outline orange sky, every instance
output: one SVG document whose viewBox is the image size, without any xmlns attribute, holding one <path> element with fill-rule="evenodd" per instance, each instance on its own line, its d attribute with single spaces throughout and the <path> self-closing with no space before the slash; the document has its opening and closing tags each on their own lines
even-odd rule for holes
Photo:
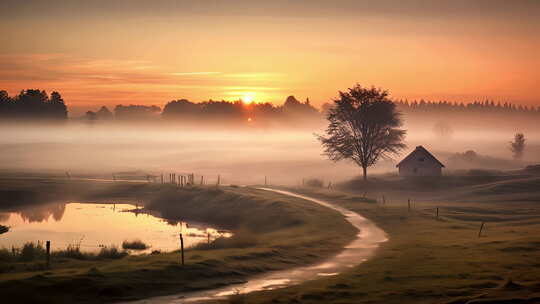
<svg viewBox="0 0 540 304">
<path fill-rule="evenodd" d="M 63 0 L 49 1 L 29 0 L 25 1 L 5 0 L 0 3 L 0 32 L 3 41 L 0 50 L 0 88 L 14 94 L 25 87 L 60 91 L 72 109 L 131 103 L 162 105 L 173 99 L 185 98 L 195 101 L 214 99 L 236 99 L 252 94 L 257 101 L 283 102 L 286 96 L 291 94 L 302 100 L 309 97 L 316 106 L 322 104 L 357 82 L 389 89 L 393 97 L 413 99 L 417 98 L 468 101 L 487 98 L 540 106 L 539 80 L 540 76 L 540 1 L 532 0 L 511 1 L 495 0 L 457 1 L 412 0 L 354 1 L 350 0 L 274 1 L 270 3 L 244 0 L 215 1 L 176 1 L 108 0 L 83 1 Z"/>
</svg>

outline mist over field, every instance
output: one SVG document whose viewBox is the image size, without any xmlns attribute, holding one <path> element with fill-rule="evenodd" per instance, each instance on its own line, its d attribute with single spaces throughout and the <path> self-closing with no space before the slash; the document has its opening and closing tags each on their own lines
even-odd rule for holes
<svg viewBox="0 0 540 304">
<path fill-rule="evenodd" d="M 315 134 L 322 134 L 326 122 L 321 118 L 319 122 L 305 127 L 279 127 L 265 128 L 253 126 L 214 126 L 202 127 L 202 123 L 179 124 L 175 123 L 128 121 L 99 121 L 91 122 L 72 120 L 62 123 L 22 123 L 4 124 L 0 130 L 0 169 L 8 171 L 40 172 L 45 171 L 57 173 L 62 176 L 67 170 L 72 176 L 97 175 L 110 178 L 112 173 L 121 174 L 158 175 L 171 173 L 204 175 L 207 183 L 214 183 L 219 173 L 223 183 L 247 184 L 263 183 L 266 175 L 269 183 L 296 185 L 304 178 L 315 178 L 336 182 L 345 180 L 361 175 L 361 170 L 356 165 L 346 161 L 336 163 L 326 159 Z M 393 160 L 383 160 L 370 169 L 370 173 L 396 173 L 395 164 L 418 145 L 423 145 L 435 154 L 446 166 L 446 172 L 461 169 L 517 169 L 529 164 L 540 162 L 540 135 L 533 121 L 522 120 L 519 130 L 512 121 L 495 125 L 475 120 L 476 128 L 464 122 L 446 123 L 450 131 L 441 133 L 435 126 L 444 118 L 431 116 L 424 119 L 411 120 L 405 115 L 406 142 L 409 147 Z M 522 162 L 513 161 L 508 143 L 518 131 L 524 132 L 527 139 L 527 148 Z M 464 159 L 455 153 L 463 154 L 471 149 L 478 155 L 476 159 Z"/>
</svg>

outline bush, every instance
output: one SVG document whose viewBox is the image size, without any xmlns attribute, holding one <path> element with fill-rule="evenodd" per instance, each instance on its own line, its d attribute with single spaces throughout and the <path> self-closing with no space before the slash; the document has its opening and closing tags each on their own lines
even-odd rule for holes
<svg viewBox="0 0 540 304">
<path fill-rule="evenodd" d="M 132 241 L 123 241 L 122 246 L 123 249 L 142 250 L 149 248 L 149 246 L 140 240 L 136 240 Z"/>
<path fill-rule="evenodd" d="M 113 246 L 109 247 L 103 247 L 100 251 L 97 256 L 98 258 L 107 259 L 119 259 L 124 257 L 128 255 L 128 253 L 124 250 L 120 251 L 117 247 Z"/>
<path fill-rule="evenodd" d="M 45 256 L 46 252 L 41 242 L 36 243 L 35 245 L 32 241 L 27 243 L 26 242 L 20 252 L 19 259 L 21 261 L 33 261 L 34 259 L 41 258 Z"/>
<path fill-rule="evenodd" d="M 5 248 L 1 248 L 0 251 L 0 262 L 9 262 L 13 260 L 14 256 L 11 251 Z"/>
</svg>

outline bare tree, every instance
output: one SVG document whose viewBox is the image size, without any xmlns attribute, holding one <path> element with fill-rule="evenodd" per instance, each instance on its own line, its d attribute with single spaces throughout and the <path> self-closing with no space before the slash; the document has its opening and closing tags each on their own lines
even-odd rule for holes
<svg viewBox="0 0 540 304">
<path fill-rule="evenodd" d="M 407 146 L 402 142 L 407 131 L 397 128 L 402 125 L 401 116 L 395 105 L 388 97 L 388 92 L 373 87 L 369 88 L 363 88 L 358 83 L 355 87 L 348 89 L 348 92 L 339 92 L 340 97 L 334 101 L 334 106 L 328 110 L 327 118 L 329 123 L 324 136 L 317 136 L 324 148 L 324 152 L 327 157 L 335 162 L 344 159 L 350 159 L 363 169 L 363 178 L 367 181 L 367 168 L 375 164 L 380 158 L 389 158 L 391 154 L 396 154 Z"/>
<path fill-rule="evenodd" d="M 514 159 L 519 160 L 521 160 L 523 156 L 525 148 L 525 144 L 526 140 L 524 134 L 522 133 L 516 133 L 514 136 L 514 140 L 510 142 L 510 150 L 512 151 Z"/>
<path fill-rule="evenodd" d="M 447 123 L 443 121 L 438 121 L 434 126 L 433 130 L 436 136 L 437 136 L 441 139 L 446 140 L 451 138 L 453 134 L 453 130 L 451 126 Z"/>
</svg>

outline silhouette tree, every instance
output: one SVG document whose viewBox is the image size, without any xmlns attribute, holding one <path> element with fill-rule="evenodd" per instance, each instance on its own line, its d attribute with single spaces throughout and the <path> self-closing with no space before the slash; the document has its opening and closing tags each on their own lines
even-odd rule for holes
<svg viewBox="0 0 540 304">
<path fill-rule="evenodd" d="M 97 114 L 95 112 L 91 111 L 87 111 L 85 114 L 85 118 L 90 121 L 98 120 L 97 119 Z"/>
<path fill-rule="evenodd" d="M 64 101 L 59 92 L 53 91 L 51 94 L 49 101 L 49 112 L 51 117 L 53 118 L 62 119 L 66 119 L 67 117 L 67 112 L 68 114 L 67 108 L 64 103 Z"/>
<path fill-rule="evenodd" d="M 381 158 L 387 158 L 392 154 L 396 154 L 407 146 L 402 142 L 407 131 L 398 129 L 402 124 L 400 113 L 396 111 L 396 106 L 388 97 L 387 91 L 374 88 L 363 88 L 358 84 L 346 92 L 339 92 L 340 98 L 333 101 L 335 106 L 328 111 L 327 118 L 329 124 L 326 130 L 326 136 L 317 136 L 324 148 L 324 152 L 327 157 L 335 162 L 344 159 L 350 159 L 363 169 L 363 178 L 367 181 L 367 168 L 373 165 Z"/>
<path fill-rule="evenodd" d="M 524 134 L 522 133 L 517 133 L 514 135 L 514 139 L 510 144 L 510 150 L 512 151 L 514 159 L 519 160 L 521 160 L 523 156 L 525 149 L 525 144 L 526 140 Z"/>
<path fill-rule="evenodd" d="M 49 98 L 46 92 L 41 90 L 28 89 L 30 90 L 23 90 L 17 95 L 13 97 L 8 96 L 7 91 L 0 91 L 0 115 L 9 119 L 18 119 L 22 118 L 27 119 L 46 119 L 63 120 L 67 118 L 67 108 L 61 96 L 58 92 L 53 92 Z"/>
<path fill-rule="evenodd" d="M 111 120 L 113 119 L 113 115 L 111 111 L 105 106 L 102 106 L 96 114 L 96 118 L 99 120 Z"/>
<path fill-rule="evenodd" d="M 181 100 L 171 101 L 166 104 L 161 115 L 166 119 L 175 119 L 179 118 L 186 119 L 190 119 L 199 118 L 202 109 L 202 105 L 193 103 L 185 99 L 179 99 Z"/>
<path fill-rule="evenodd" d="M 434 125 L 433 130 L 436 136 L 437 136 L 441 139 L 449 139 L 451 138 L 453 134 L 453 130 L 451 126 L 445 122 L 443 121 L 439 121 Z"/>
</svg>

